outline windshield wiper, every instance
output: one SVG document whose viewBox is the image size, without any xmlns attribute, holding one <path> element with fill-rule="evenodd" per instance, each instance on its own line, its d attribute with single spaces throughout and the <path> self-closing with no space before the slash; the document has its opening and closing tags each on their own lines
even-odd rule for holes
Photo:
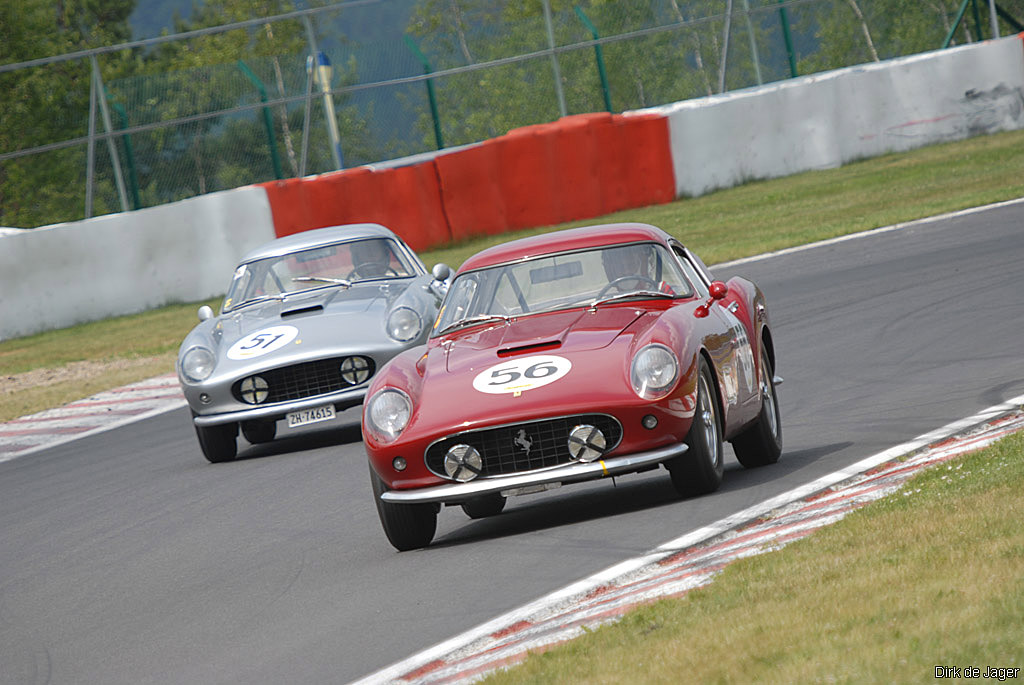
<svg viewBox="0 0 1024 685">
<path fill-rule="evenodd" d="M 503 321 L 508 324 L 511 320 L 510 316 L 498 314 L 486 314 L 484 315 L 478 315 L 458 320 L 450 324 L 438 332 L 437 335 L 442 335 L 446 333 L 463 327 L 491 321 Z"/>
<path fill-rule="evenodd" d="M 294 277 L 290 280 L 294 282 L 322 282 L 339 285 L 346 287 L 351 287 L 352 282 L 348 280 L 328 277 L 310 276 L 303 276 L 299 277 Z"/>
<path fill-rule="evenodd" d="M 652 297 L 673 299 L 676 295 L 659 291 L 647 290 L 637 290 L 624 293 L 621 293 L 600 299 L 596 299 L 589 303 L 589 307 L 593 308 L 601 304 L 632 297 Z"/>
<path fill-rule="evenodd" d="M 267 295 L 264 295 L 253 298 L 237 304 L 224 312 L 227 313 L 256 304 L 272 300 L 284 301 L 284 294 Z"/>
</svg>

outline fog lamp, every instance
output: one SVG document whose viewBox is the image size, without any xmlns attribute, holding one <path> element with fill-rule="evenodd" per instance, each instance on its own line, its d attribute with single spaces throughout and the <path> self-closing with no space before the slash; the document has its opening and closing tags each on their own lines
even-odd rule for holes
<svg viewBox="0 0 1024 685">
<path fill-rule="evenodd" d="M 479 476 L 482 470 L 482 459 L 480 453 L 470 445 L 458 444 L 451 447 L 444 456 L 444 468 L 449 477 L 461 482 L 467 482 Z"/>
<path fill-rule="evenodd" d="M 587 424 L 575 426 L 569 434 L 568 443 L 569 453 L 573 459 L 582 462 L 591 462 L 601 457 L 604 453 L 607 443 L 604 435 L 597 427 Z"/>
<path fill-rule="evenodd" d="M 243 380 L 240 387 L 240 393 L 243 400 L 250 404 L 258 404 L 264 402 L 267 398 L 269 394 L 269 386 L 265 379 L 259 376 L 252 376 Z"/>
</svg>

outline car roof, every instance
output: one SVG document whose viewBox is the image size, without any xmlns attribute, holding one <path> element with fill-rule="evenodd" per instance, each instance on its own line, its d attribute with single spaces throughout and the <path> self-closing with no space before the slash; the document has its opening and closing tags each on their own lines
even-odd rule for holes
<svg viewBox="0 0 1024 685">
<path fill-rule="evenodd" d="M 635 223 L 618 223 L 597 225 L 563 230 L 516 240 L 486 249 L 467 259 L 459 269 L 459 273 L 549 254 L 620 244 L 652 241 L 666 244 L 672 237 L 661 229 L 647 224 Z"/>
<path fill-rule="evenodd" d="M 399 239 L 395 233 L 382 225 L 371 223 L 360 223 L 321 228 L 304 231 L 274 240 L 257 247 L 244 256 L 240 263 L 247 263 L 269 257 L 273 257 L 344 241 L 367 238 L 386 238 Z"/>
</svg>

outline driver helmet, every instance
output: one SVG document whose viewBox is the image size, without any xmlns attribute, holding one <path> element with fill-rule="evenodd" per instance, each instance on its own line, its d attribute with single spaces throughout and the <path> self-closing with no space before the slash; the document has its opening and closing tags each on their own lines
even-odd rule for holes
<svg viewBox="0 0 1024 685">
<path fill-rule="evenodd" d="M 352 244 L 351 250 L 353 269 L 363 278 L 373 277 L 386 275 L 391 262 L 391 252 L 385 240 L 378 239 L 360 241 Z"/>
<path fill-rule="evenodd" d="M 647 245 L 637 244 L 606 249 L 602 251 L 602 260 L 605 272 L 610 283 L 617 279 L 628 276 L 638 276 L 650 279 L 650 267 L 649 263 L 650 251 Z"/>
</svg>

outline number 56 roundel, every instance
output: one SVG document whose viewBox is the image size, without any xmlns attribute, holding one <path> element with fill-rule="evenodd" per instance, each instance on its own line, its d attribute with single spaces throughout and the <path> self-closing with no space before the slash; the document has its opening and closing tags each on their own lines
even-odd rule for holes
<svg viewBox="0 0 1024 685">
<path fill-rule="evenodd" d="M 490 367 L 474 377 L 473 386 L 477 391 L 490 394 L 516 393 L 541 387 L 564 377 L 571 369 L 571 362 L 563 357 L 551 355 L 540 355 L 516 359 Z"/>
</svg>

